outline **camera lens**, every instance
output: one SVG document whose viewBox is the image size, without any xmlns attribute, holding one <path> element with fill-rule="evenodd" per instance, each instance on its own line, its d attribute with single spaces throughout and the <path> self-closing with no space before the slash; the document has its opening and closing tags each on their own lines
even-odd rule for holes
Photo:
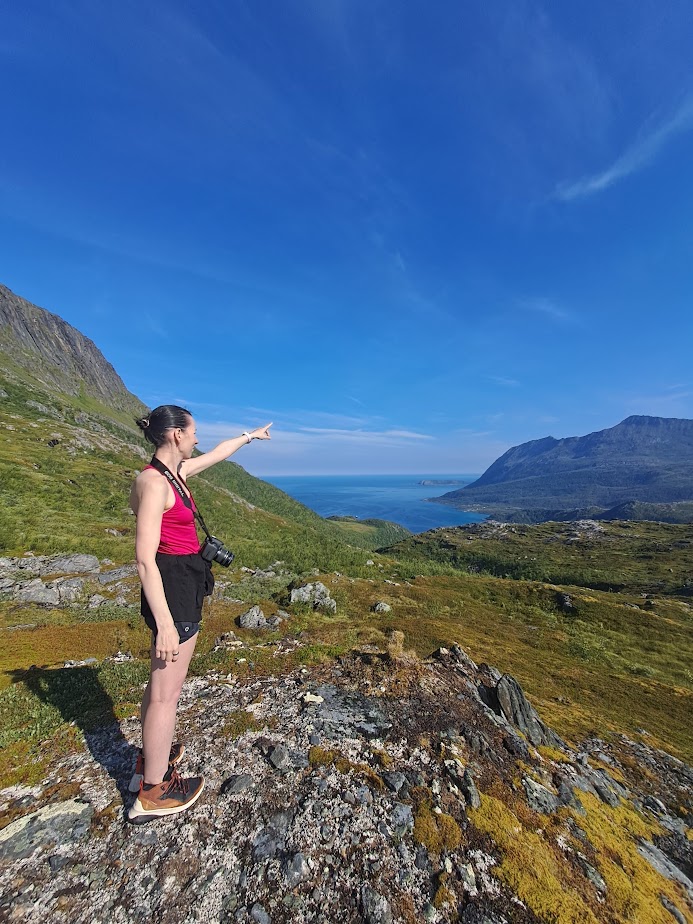
<svg viewBox="0 0 693 924">
<path fill-rule="evenodd" d="M 234 559 L 234 554 L 229 550 L 223 547 L 218 549 L 214 557 L 215 561 L 225 567 L 228 567 Z"/>
</svg>

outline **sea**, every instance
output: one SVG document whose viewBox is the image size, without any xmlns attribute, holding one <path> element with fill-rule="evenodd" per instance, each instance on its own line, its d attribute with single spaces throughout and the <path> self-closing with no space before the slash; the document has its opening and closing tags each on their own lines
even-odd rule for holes
<svg viewBox="0 0 693 924">
<path fill-rule="evenodd" d="M 263 476 L 263 478 L 323 517 L 334 516 L 353 516 L 360 519 L 375 518 L 393 521 L 416 533 L 443 526 L 451 526 L 483 521 L 486 515 L 459 510 L 447 505 L 427 502 L 426 499 L 456 490 L 477 479 L 478 475 L 417 474 L 413 475 L 335 475 L 313 476 Z M 454 481 L 456 484 L 420 484 L 426 481 Z"/>
</svg>

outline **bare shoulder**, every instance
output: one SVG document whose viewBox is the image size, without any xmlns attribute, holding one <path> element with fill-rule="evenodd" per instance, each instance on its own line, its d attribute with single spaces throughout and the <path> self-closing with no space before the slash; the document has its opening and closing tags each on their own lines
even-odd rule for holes
<svg viewBox="0 0 693 924">
<path fill-rule="evenodd" d="M 145 469 L 137 475 L 133 483 L 130 495 L 130 507 L 136 515 L 142 499 L 146 496 L 162 501 L 166 507 L 170 488 L 166 480 L 155 469 Z"/>
</svg>

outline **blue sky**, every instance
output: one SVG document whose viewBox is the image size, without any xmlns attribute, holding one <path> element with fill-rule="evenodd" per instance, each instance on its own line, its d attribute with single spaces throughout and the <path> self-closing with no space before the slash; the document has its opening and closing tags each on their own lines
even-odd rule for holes
<svg viewBox="0 0 693 924">
<path fill-rule="evenodd" d="M 195 413 L 202 444 L 274 419 L 274 439 L 236 457 L 254 474 L 480 472 L 510 446 L 539 437 L 577 435 L 612 426 L 630 414 L 693 417 L 691 358 L 693 268 L 693 7 L 688 0 L 538 3 L 524 0 L 489 2 L 345 0 L 266 0 L 187 3 L 30 2 L 5 6 L 0 40 L 0 283 L 71 322 L 95 341 L 135 393 L 148 403 L 182 402 Z"/>
</svg>

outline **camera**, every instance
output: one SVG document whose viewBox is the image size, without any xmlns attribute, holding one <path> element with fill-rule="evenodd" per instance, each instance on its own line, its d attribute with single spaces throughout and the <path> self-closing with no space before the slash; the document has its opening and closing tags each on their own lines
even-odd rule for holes
<svg viewBox="0 0 693 924">
<path fill-rule="evenodd" d="M 225 567 L 228 567 L 234 559 L 234 554 L 226 548 L 221 540 L 212 536 L 208 536 L 205 540 L 200 550 L 200 554 L 203 560 L 210 562 L 215 561 Z"/>
</svg>

